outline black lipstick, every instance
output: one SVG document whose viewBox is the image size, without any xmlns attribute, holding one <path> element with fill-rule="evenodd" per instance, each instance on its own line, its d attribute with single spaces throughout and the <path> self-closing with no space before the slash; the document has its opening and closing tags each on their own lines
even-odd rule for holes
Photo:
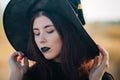
<svg viewBox="0 0 120 80">
<path fill-rule="evenodd" d="M 41 50 L 44 54 L 46 52 L 51 48 L 47 47 L 42 47 Z"/>
</svg>

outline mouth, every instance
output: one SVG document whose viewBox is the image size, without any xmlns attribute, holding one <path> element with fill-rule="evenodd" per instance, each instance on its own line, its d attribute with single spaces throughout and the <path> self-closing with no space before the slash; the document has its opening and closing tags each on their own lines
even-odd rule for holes
<svg viewBox="0 0 120 80">
<path fill-rule="evenodd" d="M 42 47 L 41 50 L 41 52 L 45 53 L 46 52 L 50 50 L 50 48 L 48 47 Z"/>
</svg>

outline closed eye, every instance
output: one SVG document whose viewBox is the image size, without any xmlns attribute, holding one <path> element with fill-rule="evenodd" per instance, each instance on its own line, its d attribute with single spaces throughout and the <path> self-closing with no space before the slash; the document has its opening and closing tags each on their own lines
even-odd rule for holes
<svg viewBox="0 0 120 80">
<path fill-rule="evenodd" d="M 55 30 L 51 30 L 47 31 L 47 33 L 53 33 L 54 31 Z"/>
<path fill-rule="evenodd" d="M 33 30 L 34 35 L 39 36 L 37 35 L 41 35 L 40 34 L 39 30 Z"/>
</svg>

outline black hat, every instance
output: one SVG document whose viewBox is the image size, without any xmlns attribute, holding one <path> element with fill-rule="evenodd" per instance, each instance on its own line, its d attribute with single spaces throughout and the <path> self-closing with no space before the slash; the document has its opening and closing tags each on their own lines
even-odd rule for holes
<svg viewBox="0 0 120 80">
<path fill-rule="evenodd" d="M 52 11 L 50 12 L 58 13 L 71 21 L 75 26 L 77 28 L 79 27 L 82 34 L 81 34 L 83 37 L 83 39 L 86 43 L 88 49 L 89 47 L 89 50 L 93 50 L 90 52 L 94 52 L 91 55 L 92 59 L 93 58 L 100 53 L 99 52 L 99 51 L 95 43 L 88 34 L 83 27 L 80 20 L 79 19 L 76 15 L 75 11 L 74 10 L 68 0 L 10 0 L 10 1 L 7 6 L 5 10 L 3 18 L 4 28 L 8 39 L 11 44 L 17 51 L 21 51 L 25 53 L 26 55 L 27 51 L 28 40 L 29 34 L 29 30 L 30 22 L 27 20 L 29 19 L 28 14 L 30 17 L 30 15 L 39 10 Z"/>
<path fill-rule="evenodd" d="M 72 6 L 76 13 L 78 17 L 82 23 L 84 26 L 85 24 L 85 22 L 82 9 L 81 0 L 68 0 Z"/>
</svg>

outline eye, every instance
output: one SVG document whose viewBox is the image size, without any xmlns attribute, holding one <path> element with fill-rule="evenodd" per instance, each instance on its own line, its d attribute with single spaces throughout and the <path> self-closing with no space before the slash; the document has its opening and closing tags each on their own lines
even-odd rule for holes
<svg viewBox="0 0 120 80">
<path fill-rule="evenodd" d="M 33 30 L 34 35 L 38 36 L 39 34 L 40 36 L 40 32 L 37 30 Z"/>
<path fill-rule="evenodd" d="M 53 33 L 55 31 L 53 30 L 48 30 L 47 33 Z"/>
</svg>

